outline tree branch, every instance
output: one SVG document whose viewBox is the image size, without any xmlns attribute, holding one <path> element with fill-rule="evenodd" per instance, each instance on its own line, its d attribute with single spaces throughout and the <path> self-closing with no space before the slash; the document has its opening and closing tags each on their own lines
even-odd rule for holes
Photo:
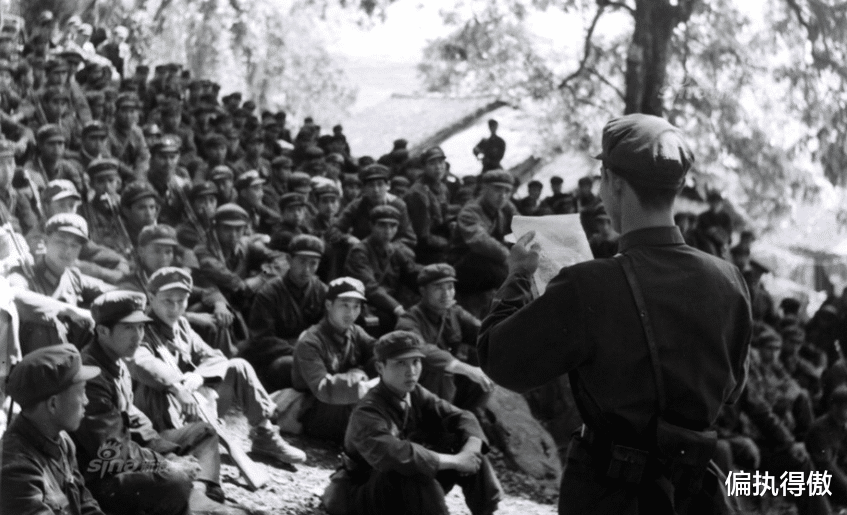
<svg viewBox="0 0 847 515">
<path fill-rule="evenodd" d="M 809 21 L 804 19 L 801 6 L 797 2 L 796 0 L 786 0 L 789 7 L 795 14 L 799 23 L 805 28 L 810 38 L 812 33 L 811 27 Z"/>
<path fill-rule="evenodd" d="M 591 74 L 595 76 L 603 83 L 610 87 L 622 100 L 626 99 L 625 93 L 619 88 L 609 81 L 606 77 L 601 74 L 594 68 L 589 68 L 588 71 Z"/>
<path fill-rule="evenodd" d="M 598 22 L 606 8 L 606 3 L 598 3 L 598 8 L 590 25 L 586 34 L 585 39 L 583 55 L 577 70 L 566 77 L 559 85 L 559 89 L 563 89 L 566 88 L 569 82 L 582 74 L 586 67 L 591 52 L 592 44 L 592 38 Z"/>
<path fill-rule="evenodd" d="M 635 9 L 632 7 L 622 2 L 608 1 L 610 2 L 601 2 L 603 6 L 611 8 L 618 8 L 623 9 L 629 11 L 633 16 L 635 13 Z"/>
</svg>

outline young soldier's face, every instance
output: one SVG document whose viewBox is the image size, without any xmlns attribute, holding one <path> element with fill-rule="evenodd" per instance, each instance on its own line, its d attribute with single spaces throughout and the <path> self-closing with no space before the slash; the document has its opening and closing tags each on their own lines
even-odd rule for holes
<svg viewBox="0 0 847 515">
<path fill-rule="evenodd" d="M 66 99 L 59 97 L 54 97 L 44 104 L 45 109 L 45 113 L 49 119 L 56 121 L 64 115 L 68 107 L 68 102 Z"/>
<path fill-rule="evenodd" d="M 117 110 L 116 115 L 116 121 L 123 127 L 131 127 L 137 125 L 139 121 L 139 110 L 132 106 L 124 105 Z"/>
<path fill-rule="evenodd" d="M 373 223 L 371 235 L 373 235 L 374 239 L 381 243 L 387 243 L 392 241 L 397 234 L 398 226 L 398 222 L 391 220 L 378 220 Z"/>
<path fill-rule="evenodd" d="M 183 290 L 176 289 L 172 290 L 159 291 L 152 297 L 150 305 L 153 312 L 164 322 L 169 325 L 174 325 L 185 312 L 187 308 L 189 292 Z"/>
<path fill-rule="evenodd" d="M 119 358 L 132 358 L 139 347 L 144 335 L 144 323 L 117 323 L 110 329 L 104 326 L 98 326 L 97 329 L 98 340 L 102 346 L 109 350 L 113 355 Z"/>
<path fill-rule="evenodd" d="M 344 298 L 338 298 L 331 301 L 329 300 L 325 301 L 325 306 L 328 320 L 333 327 L 339 330 L 345 330 L 351 327 L 360 314 L 362 305 L 362 301 L 358 299 Z"/>
<path fill-rule="evenodd" d="M 301 225 L 305 222 L 306 214 L 306 206 L 290 206 L 283 210 L 281 214 L 284 222 L 294 225 Z"/>
<path fill-rule="evenodd" d="M 344 198 L 348 200 L 352 200 L 358 197 L 361 193 L 361 188 L 356 184 L 349 184 L 347 185 L 343 185 L 342 190 L 343 190 Z"/>
<path fill-rule="evenodd" d="M 160 269 L 172 265 L 174 258 L 174 246 L 169 244 L 153 243 L 148 244 L 138 248 L 138 257 L 142 266 L 147 273 L 151 274 Z"/>
<path fill-rule="evenodd" d="M 89 134 L 82 138 L 81 143 L 83 148 L 89 155 L 96 156 L 105 155 L 106 143 L 107 138 L 103 135 L 98 133 L 92 133 L 94 134 Z"/>
<path fill-rule="evenodd" d="M 333 195 L 323 195 L 318 202 L 318 210 L 319 214 L 326 218 L 330 218 L 336 215 L 339 209 L 339 199 Z"/>
<path fill-rule="evenodd" d="M 41 157 L 49 161 L 55 161 L 59 159 L 63 156 L 65 149 L 65 142 L 63 138 L 55 138 L 42 142 L 39 146 L 39 153 Z"/>
<path fill-rule="evenodd" d="M 291 280 L 298 285 L 304 285 L 312 279 L 315 275 L 322 258 L 308 255 L 298 254 L 289 258 L 290 267 L 288 273 Z"/>
<path fill-rule="evenodd" d="M 223 177 L 213 181 L 221 195 L 227 198 L 231 196 L 234 184 L 233 179 L 228 177 Z"/>
<path fill-rule="evenodd" d="M 121 180 L 119 176 L 115 174 L 100 174 L 92 182 L 92 186 L 97 196 L 108 194 L 111 196 L 117 196 L 119 190 L 121 185 Z"/>
<path fill-rule="evenodd" d="M 154 153 L 151 157 L 151 168 L 161 172 L 166 172 L 169 174 L 173 174 L 176 170 L 179 159 L 179 152 L 164 152 L 160 151 Z"/>
<path fill-rule="evenodd" d="M 216 226 L 216 233 L 220 244 L 225 248 L 230 249 L 234 249 L 238 244 L 246 232 L 246 224 L 234 225 L 224 225 L 226 224 Z"/>
<path fill-rule="evenodd" d="M 384 202 L 388 192 L 389 187 L 387 181 L 380 179 L 379 179 L 369 181 L 362 186 L 362 194 L 374 203 L 380 203 Z"/>
<path fill-rule="evenodd" d="M 257 207 L 261 205 L 264 193 L 263 188 L 261 184 L 257 184 L 251 186 L 244 189 L 239 193 L 246 202 L 251 206 Z"/>
<path fill-rule="evenodd" d="M 4 69 L 5 70 L 0 70 L 0 89 L 6 89 L 10 88 L 13 82 L 13 78 L 10 72 Z"/>
<path fill-rule="evenodd" d="M 455 304 L 455 285 L 454 281 L 445 281 L 428 285 L 422 288 L 422 299 L 426 305 L 439 311 L 446 310 Z"/>
<path fill-rule="evenodd" d="M 534 188 L 529 188 L 528 193 L 530 198 L 537 200 L 540 198 L 542 189 L 538 187 L 532 187 Z"/>
<path fill-rule="evenodd" d="M 447 171 L 446 160 L 438 158 L 440 159 L 432 159 L 426 162 L 424 168 L 424 172 L 427 178 L 436 181 L 442 180 Z"/>
<path fill-rule="evenodd" d="M 398 394 L 404 396 L 413 390 L 417 384 L 422 369 L 421 358 L 417 356 L 404 358 L 390 359 L 383 362 L 378 360 L 376 367 L 383 383 L 393 391 Z"/>
<path fill-rule="evenodd" d="M 223 163 L 225 161 L 227 153 L 227 146 L 223 145 L 216 145 L 206 149 L 208 160 L 210 163 L 219 164 Z"/>
<path fill-rule="evenodd" d="M 159 211 L 159 206 L 156 200 L 152 198 L 144 198 L 133 203 L 129 210 L 128 218 L 134 225 L 142 227 L 149 225 L 155 224 L 156 222 Z"/>
<path fill-rule="evenodd" d="M 511 196 L 513 189 L 512 187 L 504 184 L 488 184 L 483 187 L 482 194 L 485 202 L 495 209 L 501 209 L 506 206 Z"/>
<path fill-rule="evenodd" d="M 209 220 L 213 217 L 217 207 L 217 198 L 212 195 L 204 195 L 192 201 L 192 206 L 196 214 L 205 220 Z"/>
<path fill-rule="evenodd" d="M 47 402 L 51 404 L 51 409 L 56 419 L 57 425 L 62 429 L 68 432 L 72 432 L 78 429 L 85 414 L 85 407 L 89 403 L 85 392 L 85 382 L 81 381 L 75 383 L 64 391 L 50 398 Z"/>
<path fill-rule="evenodd" d="M 47 236 L 45 244 L 45 258 L 52 267 L 52 268 L 62 270 L 74 265 L 85 242 L 80 237 L 60 231 L 56 231 Z"/>
</svg>

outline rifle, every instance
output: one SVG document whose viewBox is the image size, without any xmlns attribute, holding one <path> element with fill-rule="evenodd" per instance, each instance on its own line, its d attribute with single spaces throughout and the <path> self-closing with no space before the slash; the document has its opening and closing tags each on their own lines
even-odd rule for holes
<svg viewBox="0 0 847 515">
<path fill-rule="evenodd" d="M 132 238 L 130 236 L 121 216 L 120 210 L 112 198 L 108 193 L 104 193 L 102 197 L 107 205 L 120 231 L 128 246 L 124 251 L 125 257 L 131 257 L 133 250 Z"/>
<path fill-rule="evenodd" d="M 220 441 L 228 451 L 231 457 L 246 480 L 250 489 L 253 491 L 260 489 L 269 481 L 269 477 L 265 470 L 260 467 L 250 459 L 246 452 L 240 447 L 238 443 L 231 440 L 226 434 L 217 417 L 207 412 L 205 402 L 207 401 L 196 391 L 192 393 L 197 403 L 198 412 L 200 419 L 209 424 L 214 428 L 219 437 Z"/>
</svg>

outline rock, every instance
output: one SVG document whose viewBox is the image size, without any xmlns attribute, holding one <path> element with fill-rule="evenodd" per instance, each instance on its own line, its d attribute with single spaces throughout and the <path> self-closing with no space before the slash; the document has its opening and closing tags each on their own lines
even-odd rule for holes
<svg viewBox="0 0 847 515">
<path fill-rule="evenodd" d="M 502 450 L 508 463 L 536 479 L 559 480 L 562 470 L 558 455 L 556 442 L 543 426 L 534 418 L 524 397 L 515 393 L 496 386 L 486 407 L 488 419 L 485 423 L 488 433 L 493 436 L 492 443 Z"/>
</svg>

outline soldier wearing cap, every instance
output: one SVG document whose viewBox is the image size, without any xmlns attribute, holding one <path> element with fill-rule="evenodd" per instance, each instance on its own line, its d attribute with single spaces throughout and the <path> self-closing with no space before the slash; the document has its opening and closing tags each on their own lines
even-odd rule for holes
<svg viewBox="0 0 847 515">
<path fill-rule="evenodd" d="M 135 179 L 146 179 L 150 163 L 150 152 L 139 124 L 141 105 L 136 93 L 121 93 L 115 101 L 116 112 L 114 122 L 110 128 L 109 141 L 110 154 L 122 162 L 132 170 Z"/>
<path fill-rule="evenodd" d="M 271 162 L 263 157 L 264 149 L 264 135 L 258 130 L 247 135 L 243 138 L 244 150 L 244 155 L 232 165 L 239 175 L 251 170 L 256 170 L 262 178 L 267 180 L 271 175 Z"/>
<path fill-rule="evenodd" d="M 251 304 L 253 295 L 267 279 L 259 269 L 265 262 L 270 262 L 279 257 L 278 253 L 271 251 L 256 238 L 246 238 L 249 216 L 245 210 L 236 204 L 225 204 L 218 207 L 213 222 L 213 229 L 207 243 L 198 245 L 194 250 L 199 262 L 199 269 L 197 273 L 197 282 L 204 287 L 216 286 L 237 310 L 247 310 Z"/>
<path fill-rule="evenodd" d="M 81 125 L 77 118 L 68 111 L 70 97 L 67 88 L 63 86 L 46 86 L 41 94 L 40 102 L 36 108 L 36 115 L 29 125 L 34 131 L 46 124 L 55 124 L 61 129 L 69 148 L 77 148 L 81 133 Z"/>
<path fill-rule="evenodd" d="M 448 514 L 444 496 L 455 486 L 460 486 L 471 513 L 485 515 L 496 512 L 503 490 L 485 454 L 489 449 L 486 437 L 474 415 L 458 408 L 439 398 L 418 384 L 424 358 L 423 343 L 418 335 L 405 331 L 395 331 L 381 337 L 376 343 L 374 350 L 379 383 L 366 394 L 351 415 L 344 439 L 345 465 L 353 483 L 349 496 L 350 512 L 359 515 L 386 515 L 395 513 L 420 514 Z"/>
<path fill-rule="evenodd" d="M 362 185 L 361 181 L 357 174 L 348 173 L 343 176 L 341 181 L 342 185 L 342 196 L 340 202 L 340 209 L 342 210 L 355 200 L 360 197 Z"/>
<path fill-rule="evenodd" d="M 264 205 L 263 201 L 264 191 L 263 187 L 266 181 L 257 170 L 250 170 L 241 174 L 235 182 L 235 186 L 238 193 L 238 203 L 248 214 L 250 218 L 250 233 L 272 234 L 278 230 L 282 221 L 278 213 Z"/>
<path fill-rule="evenodd" d="M 157 223 L 162 203 L 162 199 L 152 186 L 147 181 L 133 181 L 124 187 L 120 200 L 120 221 L 124 223 L 119 238 L 104 236 L 104 243 L 115 250 L 120 250 L 110 246 L 109 241 L 117 245 L 119 241 L 122 246 L 127 238 L 133 247 L 136 245 L 139 233 L 146 226 Z M 132 248 L 123 247 L 122 251 L 132 255 Z"/>
<path fill-rule="evenodd" d="M 217 199 L 218 205 L 222 205 L 228 203 L 235 203 L 238 197 L 236 189 L 234 187 L 234 174 L 231 168 L 224 164 L 213 167 L 208 174 L 209 179 L 217 188 L 218 192 Z"/>
<path fill-rule="evenodd" d="M 431 147 L 422 154 L 421 159 L 424 165 L 423 172 L 404 197 L 408 210 L 412 226 L 417 236 L 416 257 L 419 262 L 425 264 L 444 261 L 449 245 L 449 239 L 447 187 L 444 181 L 447 172 L 446 157 L 440 147 Z"/>
<path fill-rule="evenodd" d="M 774 327 L 778 324 L 779 318 L 773 297 L 763 284 L 762 279 L 765 275 L 772 271 L 760 261 L 755 259 L 750 259 L 748 268 L 742 272 L 750 294 L 753 320 L 759 324 L 763 323 Z M 837 358 L 832 352 L 830 355 L 831 362 L 836 362 Z"/>
<path fill-rule="evenodd" d="M 182 221 L 196 216 L 191 210 L 190 202 L 188 202 L 187 194 L 191 184 L 188 172 L 179 165 L 179 151 L 181 142 L 178 136 L 171 134 L 165 134 L 151 146 L 150 167 L 148 173 L 148 180 L 163 201 L 161 212 L 159 216 L 162 222 L 175 226 Z"/>
<path fill-rule="evenodd" d="M 325 314 L 321 320 L 301 334 L 295 346 L 292 374 L 292 382 L 295 390 L 306 394 L 299 417 L 305 433 L 312 436 L 339 441 L 343 438 L 345 427 L 355 405 L 376 382 L 369 378 L 373 375 L 372 363 L 374 339 L 355 323 L 360 314 L 365 298 L 364 286 L 359 280 L 348 277 L 340 277 L 329 283 L 324 302 Z"/>
<path fill-rule="evenodd" d="M 460 295 L 460 299 L 471 312 L 478 315 L 487 308 L 490 292 L 499 287 L 506 278 L 508 249 L 503 238 L 511 232 L 511 222 L 516 210 L 510 199 L 513 189 L 514 180 L 511 174 L 503 170 L 491 170 L 481 176 L 482 187 L 479 196 L 465 204 L 458 213 L 457 226 L 453 239 L 450 257 L 457 274 L 457 290 Z M 481 307 L 475 304 L 481 301 Z"/>
<path fill-rule="evenodd" d="M 227 165 L 231 167 L 231 164 L 228 159 L 228 150 L 229 140 L 223 135 L 216 132 L 212 132 L 204 139 L 202 147 L 203 151 L 202 154 L 210 170 L 219 165 Z"/>
<path fill-rule="evenodd" d="M 606 212 L 601 203 L 594 210 L 590 212 L 594 227 L 593 233 L 589 238 L 589 243 L 593 256 L 598 259 L 606 258 L 610 258 L 618 253 L 618 244 L 620 235 L 613 229 L 611 218 Z"/>
<path fill-rule="evenodd" d="M 65 344 L 43 348 L 28 354 L 13 370 L 8 379 L 8 392 L 22 410 L 2 436 L 2 468 L 0 472 L 0 510 L 4 513 L 72 513 L 83 515 L 103 515 L 100 507 L 86 486 L 77 464 L 76 449 L 67 432 L 75 431 L 79 427 L 86 406 L 90 401 L 86 396 L 86 382 L 101 373 L 100 368 L 83 365 L 78 350 L 71 345 Z"/>
<path fill-rule="evenodd" d="M 31 185 L 27 190 L 40 194 L 48 182 L 57 179 L 66 179 L 72 181 L 80 193 L 87 193 L 87 183 L 84 179 L 83 169 L 79 168 L 72 160 L 67 159 L 66 154 L 67 142 L 65 134 L 60 126 L 53 124 L 48 124 L 40 127 L 36 134 L 36 153 L 31 160 L 25 167 L 25 175 Z"/>
<path fill-rule="evenodd" d="M 99 295 L 115 288 L 103 281 L 83 274 L 76 265 L 79 255 L 88 238 L 87 222 L 77 214 L 62 213 L 53 216 L 46 222 L 44 230 L 46 237 L 44 254 L 37 257 L 32 268 L 33 276 L 28 277 L 24 268 L 14 268 L 9 277 L 10 286 L 38 294 L 18 303 L 22 324 L 20 337 L 22 348 L 25 352 L 51 344 L 70 341 L 81 347 L 90 339 L 91 317 L 86 308 Z"/>
<path fill-rule="evenodd" d="M 515 205 L 519 213 L 524 216 L 542 216 L 553 213 L 541 200 L 541 193 L 544 185 L 539 181 L 534 180 L 527 183 L 527 189 L 528 193 L 526 197 L 516 202 Z"/>
<path fill-rule="evenodd" d="M 103 122 L 97 119 L 88 122 L 82 127 L 81 134 L 80 147 L 77 152 L 67 152 L 68 159 L 73 161 L 85 170 L 92 161 L 97 158 L 109 156 L 109 148 L 107 144 L 108 138 L 108 128 Z"/>
<path fill-rule="evenodd" d="M 419 267 L 402 248 L 402 246 L 392 241 L 398 229 L 401 214 L 391 206 L 377 206 L 370 212 L 370 217 L 372 229 L 370 235 L 352 247 L 347 256 L 344 268 L 345 274 L 356 278 L 364 282 L 367 300 L 380 321 L 380 334 L 390 331 L 395 326 L 397 319 L 413 301 Z"/>
<path fill-rule="evenodd" d="M 218 205 L 218 191 L 213 182 L 200 182 L 192 186 L 188 193 L 189 202 L 196 216 L 196 220 L 185 220 L 176 227 L 178 240 L 181 245 L 189 249 L 194 249 L 197 245 L 206 243 L 212 226 L 212 222 Z"/>
<path fill-rule="evenodd" d="M 92 191 L 92 198 L 82 206 L 81 213 L 88 219 L 90 237 L 94 242 L 109 248 L 128 259 L 131 255 L 133 246 L 133 239 L 128 228 L 130 224 L 125 212 L 121 209 L 121 196 L 120 191 L 123 183 L 120 174 L 121 162 L 111 158 L 96 158 L 89 163 L 86 171 Z M 131 187 L 127 186 L 127 198 L 135 192 L 138 185 Z"/>
<path fill-rule="evenodd" d="M 409 215 L 406 204 L 402 199 L 388 193 L 389 170 L 383 165 L 374 164 L 366 167 L 358 174 L 362 184 L 362 195 L 348 204 L 342 211 L 334 228 L 342 233 L 350 233 L 358 239 L 363 239 L 370 234 L 370 211 L 377 206 L 391 206 L 399 212 L 399 227 L 394 238 L 397 242 L 403 244 L 407 249 L 407 255 L 414 259 L 413 250 L 417 243 L 417 237 L 410 221 Z"/>
<path fill-rule="evenodd" d="M 284 276 L 273 278 L 259 289 L 253 301 L 248 322 L 250 330 L 250 343 L 241 355 L 253 364 L 264 385 L 271 391 L 291 387 L 291 370 L 294 344 L 301 333 L 321 320 L 324 314 L 324 303 L 327 286 L 315 275 L 324 253 L 324 242 L 315 236 L 297 235 L 292 238 L 287 247 L 288 270 Z"/>
<path fill-rule="evenodd" d="M 508 258 L 509 276 L 495 296 L 490 313 L 483 322 L 478 347 L 482 369 L 501 386 L 522 392 L 538 387 L 568 372 L 584 425 L 571 443 L 561 485 L 559 513 L 607 512 L 670 513 L 693 502 L 712 503 L 706 492 L 719 492 L 716 475 L 701 459 L 684 462 L 655 450 L 671 448 L 708 457 L 714 452 L 715 436 L 705 431 L 714 423 L 722 406 L 740 398 L 746 375 L 746 361 L 752 328 L 749 296 L 737 267 L 687 246 L 673 221 L 673 203 L 694 158 L 680 130 L 658 117 L 634 113 L 610 121 L 603 130 L 600 196 L 615 229 L 620 232 L 620 258 L 593 260 L 562 269 L 539 298 L 532 301 L 531 278 L 538 265 L 538 245 L 531 245 L 533 234 L 524 235 L 512 248 Z M 669 474 L 667 466 L 683 471 L 684 477 L 702 478 L 704 489 L 700 502 L 691 497 L 698 485 Z M 637 466 L 655 459 L 661 466 Z"/>
<path fill-rule="evenodd" d="M 195 422 L 174 430 L 157 432 L 146 415 L 136 406 L 131 377 L 126 360 L 131 359 L 140 347 L 149 317 L 145 313 L 146 299 L 143 294 L 117 290 L 98 297 L 92 305 L 92 315 L 96 323 L 96 339 L 82 351 L 83 364 L 100 367 L 102 373 L 86 385 L 86 394 L 89 400 L 82 423 L 72 436 L 79 450 L 79 463 L 88 486 L 101 505 L 110 512 L 183 514 L 193 510 L 215 510 L 223 500 L 219 474 L 220 460 L 218 438 L 213 428 L 207 423 Z"/>
<path fill-rule="evenodd" d="M 567 193 L 563 192 L 563 186 L 564 180 L 558 176 L 553 176 L 550 180 L 552 195 L 545 198 L 542 202 L 553 214 L 569 214 L 578 212 L 576 197 L 571 193 Z"/>
<path fill-rule="evenodd" d="M 288 183 L 292 174 L 293 162 L 288 156 L 280 156 L 273 159 L 270 164 L 268 181 L 264 186 L 265 193 L 263 199 L 264 204 L 272 209 L 278 209 L 279 200 L 281 196 L 289 191 Z"/>
<path fill-rule="evenodd" d="M 483 138 L 473 149 L 473 154 L 482 164 L 482 168 L 481 173 L 501 168 L 501 162 L 505 153 L 506 147 L 505 141 L 497 135 L 498 122 L 492 118 L 488 123 L 490 134 L 489 138 Z"/>
<path fill-rule="evenodd" d="M 274 232 L 275 238 L 280 238 L 282 234 L 286 234 L 288 238 L 301 234 L 310 234 L 311 230 L 308 224 L 308 203 L 305 196 L 295 192 L 290 192 L 282 195 L 279 201 L 278 207 L 281 219 Z"/>
<path fill-rule="evenodd" d="M 251 426 L 252 452 L 262 454 L 286 463 L 299 463 L 305 461 L 305 453 L 285 442 L 279 435 L 279 429 L 270 422 L 274 416 L 275 406 L 250 364 L 241 358 L 228 359 L 218 350 L 212 348 L 192 329 L 184 315 L 193 284 L 190 274 L 181 268 L 166 267 L 158 270 L 149 277 L 147 288 L 151 296 L 151 320 L 147 327 L 143 343 L 135 352 L 130 367 L 133 378 L 138 384 L 136 391 L 136 403 L 151 419 L 155 428 L 162 430 L 182 427 L 186 421 L 197 414 L 197 402 L 193 393 L 200 387 L 205 385 L 219 393 L 218 412 L 222 415 L 235 405 L 242 410 Z"/>
<path fill-rule="evenodd" d="M 177 99 L 169 98 L 160 104 L 159 108 L 161 125 L 164 133 L 177 135 L 181 142 L 179 152 L 183 160 L 197 155 L 197 148 L 193 131 L 189 125 L 183 123 L 183 118 L 182 103 Z"/>
<path fill-rule="evenodd" d="M 419 335 L 427 345 L 427 350 L 420 382 L 426 389 L 462 409 L 473 411 L 485 405 L 494 384 L 479 368 L 475 345 L 481 321 L 455 303 L 455 288 L 456 276 L 453 267 L 443 262 L 424 266 L 417 278 L 421 300 L 398 318 L 396 330 L 410 331 Z"/>
</svg>

